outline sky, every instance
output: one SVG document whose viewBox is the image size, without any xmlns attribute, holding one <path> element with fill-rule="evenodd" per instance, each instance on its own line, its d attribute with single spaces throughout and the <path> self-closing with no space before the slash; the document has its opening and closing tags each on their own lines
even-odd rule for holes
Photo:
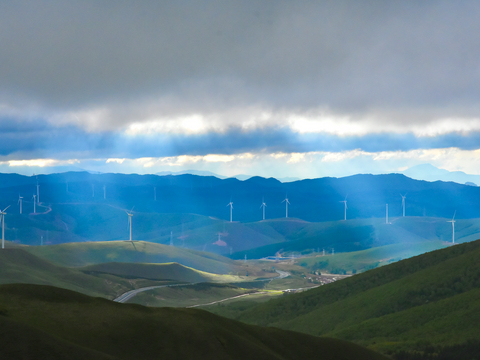
<svg viewBox="0 0 480 360">
<path fill-rule="evenodd" d="M 452 171 L 480 174 L 480 4 L 476 1 L 268 1 L 67 1 L 0 1 L 0 171 L 28 174 L 60 166 L 105 172 L 150 173 L 191 169 L 209 171 L 228 176 L 239 174 L 307 178 L 372 173 L 400 172 L 415 165 L 427 163 Z"/>
</svg>

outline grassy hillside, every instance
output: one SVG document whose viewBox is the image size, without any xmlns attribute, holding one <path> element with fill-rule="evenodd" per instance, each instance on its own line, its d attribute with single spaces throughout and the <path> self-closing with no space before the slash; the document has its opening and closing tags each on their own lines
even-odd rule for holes
<svg viewBox="0 0 480 360">
<path fill-rule="evenodd" d="M 229 284 L 200 283 L 195 285 L 183 286 L 167 287 L 155 289 L 147 292 L 143 292 L 132 298 L 128 303 L 159 307 L 186 307 L 211 303 L 240 295 L 256 292 L 258 290 L 247 289 Z"/>
<path fill-rule="evenodd" d="M 293 359 L 314 359 L 321 355 L 323 359 L 372 359 L 386 359 L 381 355 L 346 341 L 311 336 L 272 328 L 264 328 L 248 325 L 214 315 L 201 310 L 165 308 L 148 308 L 136 305 L 120 304 L 99 298 L 93 298 L 69 291 L 46 286 L 26 285 L 1 285 L 0 290 L 0 332 L 13 341 L 4 342 L 0 350 L 0 358 L 35 359 L 41 358 L 60 359 L 140 359 L 144 360 L 161 358 L 172 359 Z"/>
<path fill-rule="evenodd" d="M 226 274 L 243 270 L 235 262 L 227 258 L 214 254 L 201 252 L 141 241 L 110 241 L 108 242 L 98 242 L 72 243 L 38 247 L 27 247 L 26 249 L 33 254 L 59 264 L 66 266 L 84 266 L 109 262 L 131 262 L 154 263 L 163 263 L 176 262 L 189 267 L 208 272 L 220 274 Z"/>
<path fill-rule="evenodd" d="M 322 253 L 300 258 L 296 262 L 307 269 L 311 272 L 318 271 L 339 274 L 353 274 L 365 271 L 397 261 L 415 256 L 431 251 L 449 246 L 449 244 L 438 240 L 431 241 L 409 242 L 388 245 L 377 247 L 370 249 L 352 252 L 337 253 L 333 256 L 327 253 L 324 257 Z"/>
<path fill-rule="evenodd" d="M 19 283 L 38 284 L 51 285 L 75 291 L 94 296 L 100 296 L 110 298 L 114 298 L 120 294 L 133 288 L 132 284 L 124 279 L 113 276 L 106 276 L 102 278 L 86 274 L 76 269 L 72 269 L 57 265 L 33 255 L 23 249 L 4 249 L 0 251 L 0 284 Z"/>
<path fill-rule="evenodd" d="M 222 275 L 209 273 L 190 268 L 177 263 L 150 264 L 140 263 L 122 263 L 110 262 L 83 267 L 78 269 L 84 272 L 98 274 L 110 274 L 128 278 L 141 278 L 153 280 L 170 280 L 189 283 L 206 282 L 224 282 L 241 281 L 240 278 L 234 275 Z"/>
<path fill-rule="evenodd" d="M 452 227 L 444 218 L 417 217 L 401 217 L 391 219 L 391 224 L 386 224 L 384 219 L 375 218 L 315 223 L 302 222 L 285 233 L 283 242 L 260 246 L 247 250 L 234 253 L 231 258 L 242 259 L 246 254 L 248 258 L 260 258 L 268 256 L 273 256 L 276 252 L 306 254 L 314 252 L 320 252 L 324 249 L 328 254 L 334 249 L 336 253 L 358 251 L 395 244 L 402 244 L 421 248 L 423 242 L 429 250 L 438 249 L 444 247 L 441 242 L 450 243 L 452 238 Z M 469 219 L 467 220 L 459 220 L 456 226 L 456 242 L 460 243 L 474 240 L 480 236 L 480 219 Z M 288 224 L 289 220 L 283 219 L 270 222 L 271 223 Z M 260 222 L 264 226 L 270 226 L 269 222 Z"/>
<path fill-rule="evenodd" d="M 318 335 L 327 335 L 354 341 L 385 352 L 394 352 L 404 349 L 414 349 L 426 344 L 439 345 L 452 345 L 471 339 L 480 340 L 478 325 L 480 321 L 480 240 L 435 251 L 363 273 L 352 277 L 299 294 L 285 296 L 251 308 L 244 311 L 236 318 L 250 323 L 273 326 Z"/>
</svg>

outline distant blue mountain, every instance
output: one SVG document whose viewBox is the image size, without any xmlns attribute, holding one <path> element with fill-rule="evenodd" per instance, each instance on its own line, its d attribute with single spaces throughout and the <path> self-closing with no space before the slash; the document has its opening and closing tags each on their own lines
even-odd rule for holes
<svg viewBox="0 0 480 360">
<path fill-rule="evenodd" d="M 389 203 L 389 215 L 393 217 L 402 214 L 401 195 L 406 193 L 406 216 L 426 216 L 451 218 L 456 209 L 457 218 L 480 218 L 480 188 L 448 182 L 431 182 L 415 180 L 400 174 L 378 175 L 357 175 L 341 178 L 322 178 L 283 183 L 273 178 L 253 177 L 243 181 L 232 178 L 220 179 L 212 176 L 182 175 L 159 175 L 93 174 L 86 172 L 69 172 L 60 174 L 38 175 L 41 201 L 47 203 L 105 203 L 124 208 L 135 207 L 136 211 L 163 213 L 192 213 L 224 219 L 229 219 L 229 210 L 226 206 L 232 200 L 234 208 L 233 213 L 234 220 L 244 222 L 259 221 L 261 214 L 260 206 L 263 198 L 267 204 L 266 212 L 268 219 L 285 217 L 285 203 L 281 202 L 288 196 L 290 204 L 288 210 L 289 216 L 309 221 L 327 221 L 343 219 L 345 206 L 340 202 L 347 196 L 347 218 L 385 217 L 385 204 Z M 37 178 L 11 174 L 0 174 L 0 207 L 11 205 L 13 212 L 20 194 L 27 201 L 36 191 Z M 157 202 L 153 199 L 156 190 Z M 106 198 L 103 191 L 104 185 Z"/>
<path fill-rule="evenodd" d="M 480 184 L 480 175 L 473 175 L 467 174 L 461 171 L 457 171 L 451 172 L 447 170 L 438 168 L 430 164 L 421 164 L 412 167 L 402 172 L 405 175 L 411 178 L 420 180 L 433 181 L 451 181 L 463 184 L 467 183 L 472 186 Z"/>
</svg>

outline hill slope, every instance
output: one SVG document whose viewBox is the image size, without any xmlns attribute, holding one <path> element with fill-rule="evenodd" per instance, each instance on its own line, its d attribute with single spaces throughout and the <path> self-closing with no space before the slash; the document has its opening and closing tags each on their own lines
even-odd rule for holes
<svg viewBox="0 0 480 360">
<path fill-rule="evenodd" d="M 167 263 L 174 262 L 203 271 L 220 274 L 227 274 L 241 269 L 234 261 L 218 255 L 179 248 L 158 244 L 140 241 L 109 241 L 103 242 L 71 243 L 38 247 L 27 247 L 26 249 L 33 254 L 59 264 L 66 266 L 83 266 L 111 262 L 132 262 L 155 263 Z"/>
<path fill-rule="evenodd" d="M 320 353 L 322 359 L 357 359 L 386 359 L 381 355 L 351 343 L 340 340 L 322 338 L 271 328 L 263 328 L 244 324 L 214 315 L 201 310 L 164 308 L 158 309 L 132 305 L 120 304 L 98 298 L 92 298 L 69 291 L 45 286 L 25 285 L 2 285 L 0 289 L 0 333 L 22 334 L 21 348 L 17 337 L 0 347 L 0 358 L 36 359 L 40 353 L 44 358 L 59 359 L 140 359 L 145 360 L 162 358 L 171 359 L 272 359 L 309 359 L 318 358 Z M 73 349 L 75 354 L 66 357 Z M 24 350 L 19 354 L 19 347 Z"/>
<path fill-rule="evenodd" d="M 170 280 L 193 283 L 194 282 L 206 282 L 211 280 L 214 276 L 208 273 L 199 271 L 182 265 L 177 263 L 151 264 L 137 263 L 123 263 L 111 262 L 87 266 L 80 269 L 84 272 L 95 273 L 111 274 L 129 278 L 141 278 L 155 280 Z"/>
<path fill-rule="evenodd" d="M 250 323 L 273 326 L 318 335 L 328 335 L 351 340 L 384 351 L 397 351 L 404 348 L 412 349 L 419 344 L 451 345 L 471 339 L 480 340 L 478 325 L 480 321 L 480 240 L 435 251 L 373 270 L 299 294 L 286 296 L 281 299 L 275 299 L 247 310 L 236 318 Z"/>
<path fill-rule="evenodd" d="M 126 280 L 109 276 L 107 282 L 105 278 L 100 278 L 86 274 L 78 270 L 56 265 L 45 260 L 35 256 L 23 249 L 4 249 L 0 251 L 0 284 L 21 283 L 48 285 L 60 287 L 76 291 L 93 296 L 99 296 L 113 298 L 124 292 L 132 289 L 132 285 Z"/>
</svg>

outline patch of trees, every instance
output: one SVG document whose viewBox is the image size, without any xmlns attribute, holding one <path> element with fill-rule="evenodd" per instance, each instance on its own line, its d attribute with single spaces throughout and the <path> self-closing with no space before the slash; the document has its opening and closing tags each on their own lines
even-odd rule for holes
<svg viewBox="0 0 480 360">
<path fill-rule="evenodd" d="M 480 340 L 471 340 L 464 343 L 451 346 L 435 346 L 429 345 L 420 350 L 408 351 L 403 350 L 393 354 L 392 357 L 396 360 L 476 360 L 480 359 Z"/>
</svg>

